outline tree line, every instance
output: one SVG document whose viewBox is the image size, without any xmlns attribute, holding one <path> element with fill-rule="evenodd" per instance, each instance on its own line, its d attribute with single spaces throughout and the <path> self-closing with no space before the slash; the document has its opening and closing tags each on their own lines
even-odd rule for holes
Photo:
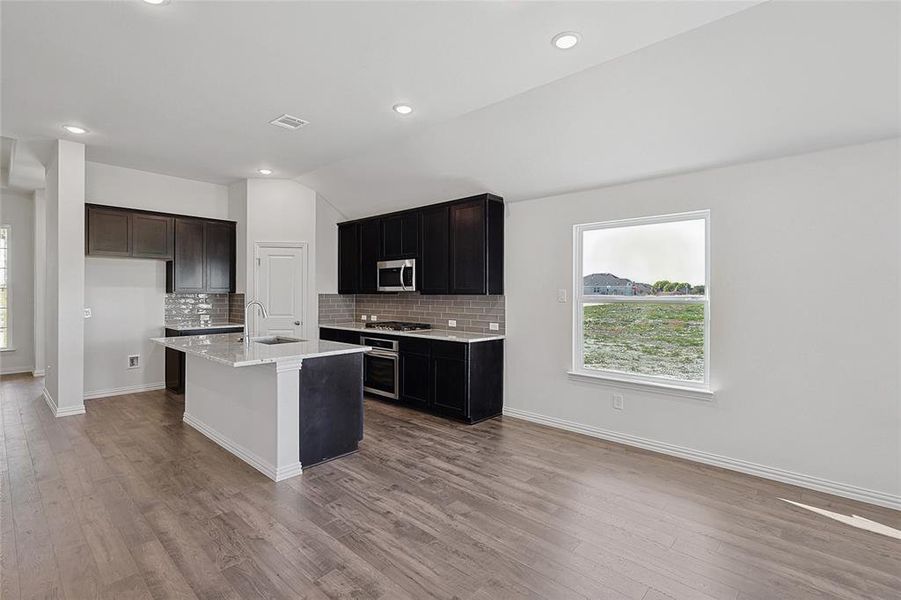
<svg viewBox="0 0 901 600">
<path fill-rule="evenodd" d="M 701 285 L 693 286 L 689 283 L 685 282 L 672 282 L 668 280 L 659 280 L 652 285 L 653 292 L 657 294 L 664 293 L 695 295 L 703 295 L 705 291 L 705 286 Z"/>
</svg>

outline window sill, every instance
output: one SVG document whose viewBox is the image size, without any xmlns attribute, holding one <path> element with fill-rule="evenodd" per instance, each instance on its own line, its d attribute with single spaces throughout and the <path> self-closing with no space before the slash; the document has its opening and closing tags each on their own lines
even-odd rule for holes
<svg viewBox="0 0 901 600">
<path fill-rule="evenodd" d="M 16 348 L 14 347 L 9 347 L 5 348 L 0 348 L 0 353 L 5 352 L 12 352 L 16 351 Z"/>
<path fill-rule="evenodd" d="M 647 392 L 653 392 L 673 396 L 708 401 L 712 401 L 716 395 L 713 390 L 703 389 L 664 383 L 641 381 L 617 377 L 605 374 L 592 374 L 574 371 L 567 371 L 568 378 L 572 380 L 586 382 Z"/>
</svg>

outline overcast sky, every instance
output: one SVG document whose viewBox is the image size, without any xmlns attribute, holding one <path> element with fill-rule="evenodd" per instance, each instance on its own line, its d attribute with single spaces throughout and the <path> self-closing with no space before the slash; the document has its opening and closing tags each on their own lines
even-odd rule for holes
<svg viewBox="0 0 901 600">
<path fill-rule="evenodd" d="M 583 248 L 583 275 L 606 272 L 641 283 L 652 284 L 659 280 L 687 282 L 693 285 L 703 284 L 705 279 L 705 232 L 703 219 L 696 220 L 593 230 L 584 233 Z"/>
</svg>

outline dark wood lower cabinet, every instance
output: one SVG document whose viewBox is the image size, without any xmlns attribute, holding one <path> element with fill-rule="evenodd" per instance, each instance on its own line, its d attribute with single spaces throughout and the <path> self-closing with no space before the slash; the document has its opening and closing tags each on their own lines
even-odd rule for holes
<svg viewBox="0 0 901 600">
<path fill-rule="evenodd" d="M 428 355 L 409 353 L 400 353 L 399 357 L 400 361 L 399 371 L 401 400 L 410 404 L 422 407 L 427 407 L 429 403 L 430 391 L 430 360 Z"/>
<path fill-rule="evenodd" d="M 436 411 L 460 418 L 465 418 L 467 411 L 467 361 L 441 357 L 436 357 L 431 360 L 432 376 L 432 391 L 433 405 Z"/>
<path fill-rule="evenodd" d="M 299 372 L 300 384 L 300 439 L 299 458 L 304 469 L 309 467 L 356 451 L 363 436 L 363 414 L 362 353 L 305 359 Z"/>
<path fill-rule="evenodd" d="M 437 340 L 390 334 L 379 331 L 371 334 L 384 339 L 399 340 L 398 361 L 399 398 L 397 402 L 435 414 L 471 423 L 500 415 L 503 408 L 503 339 L 471 343 Z M 320 327 L 320 339 L 359 344 L 362 331 L 354 331 Z"/>
<path fill-rule="evenodd" d="M 165 348 L 165 376 L 166 388 L 176 393 L 183 394 L 185 390 L 185 353 L 169 348 Z M 234 333 L 240 333 L 244 331 L 243 325 L 237 325 L 233 327 L 212 329 L 206 328 L 187 330 L 165 329 L 165 337 Z"/>
</svg>

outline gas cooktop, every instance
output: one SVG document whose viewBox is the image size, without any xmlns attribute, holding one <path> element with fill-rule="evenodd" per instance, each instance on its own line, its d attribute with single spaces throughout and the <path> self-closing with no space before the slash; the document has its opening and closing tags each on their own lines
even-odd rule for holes
<svg viewBox="0 0 901 600">
<path fill-rule="evenodd" d="M 431 325 L 422 323 L 395 321 L 385 321 L 381 322 L 371 322 L 366 324 L 364 328 L 371 329 L 401 331 L 409 331 L 425 329 L 430 329 Z"/>
</svg>

